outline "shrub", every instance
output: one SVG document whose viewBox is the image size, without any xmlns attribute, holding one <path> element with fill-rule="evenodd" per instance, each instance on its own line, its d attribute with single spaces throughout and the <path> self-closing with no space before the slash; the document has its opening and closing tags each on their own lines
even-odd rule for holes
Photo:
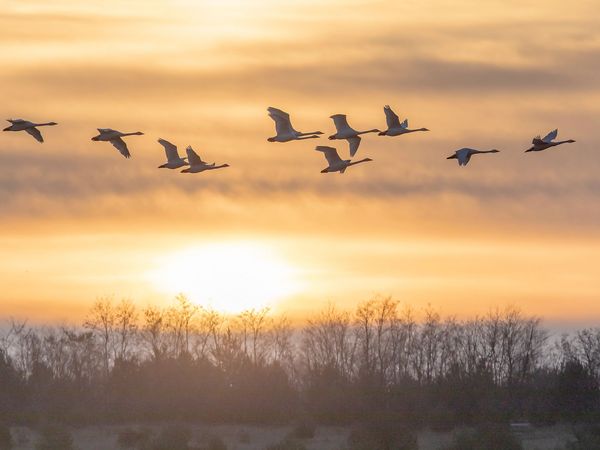
<svg viewBox="0 0 600 450">
<path fill-rule="evenodd" d="M 240 443 L 249 444 L 251 441 L 250 435 L 248 431 L 244 430 L 240 430 L 237 435 L 237 438 Z"/>
<path fill-rule="evenodd" d="M 6 425 L 0 423 L 0 450 L 9 450 L 11 449 L 13 444 L 12 439 L 10 428 Z"/>
<path fill-rule="evenodd" d="M 376 420 L 356 426 L 352 429 L 349 439 L 349 446 L 351 450 L 418 450 L 417 436 L 415 431 L 400 423 L 387 419 L 383 420 Z"/>
<path fill-rule="evenodd" d="M 188 427 L 180 425 L 171 425 L 163 428 L 157 437 L 153 441 L 150 446 L 150 450 L 188 450 L 191 437 L 191 432 Z"/>
<path fill-rule="evenodd" d="M 269 446 L 264 450 L 306 450 L 305 445 L 301 442 L 297 440 L 288 437 L 276 444 Z"/>
<path fill-rule="evenodd" d="M 212 436 L 208 439 L 208 443 L 206 449 L 209 450 L 227 450 L 227 447 L 222 438 L 218 436 Z"/>
<path fill-rule="evenodd" d="M 302 439 L 312 439 L 315 435 L 316 427 L 313 421 L 307 418 L 304 418 L 298 422 L 294 427 L 290 434 L 291 438 Z"/>
<path fill-rule="evenodd" d="M 70 433 L 66 427 L 56 424 L 50 424 L 43 427 L 40 431 L 40 435 L 35 446 L 36 450 L 73 450 L 73 440 Z"/>
<path fill-rule="evenodd" d="M 139 429 L 130 428 L 126 428 L 119 432 L 117 441 L 120 447 L 125 448 L 133 448 L 131 449 L 141 448 L 143 449 L 148 447 L 151 440 L 151 430 L 145 428 Z"/>
<path fill-rule="evenodd" d="M 498 425 L 488 425 L 479 427 L 474 430 L 462 430 L 456 433 L 452 443 L 446 450 L 524 450 L 518 439 L 513 435 L 507 427 Z"/>
<path fill-rule="evenodd" d="M 568 443 L 565 447 L 565 450 L 600 450 L 600 426 L 596 425 L 587 425 L 574 430 L 576 441 Z"/>
</svg>

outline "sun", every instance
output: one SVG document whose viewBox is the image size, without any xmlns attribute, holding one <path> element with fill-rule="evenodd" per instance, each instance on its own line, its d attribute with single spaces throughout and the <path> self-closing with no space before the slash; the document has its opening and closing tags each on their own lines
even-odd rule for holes
<svg viewBox="0 0 600 450">
<path fill-rule="evenodd" d="M 238 313 L 245 310 L 274 306 L 278 302 L 294 294 L 299 290 L 298 271 L 289 263 L 269 246 L 259 244 L 242 242 L 238 243 L 205 244 L 177 251 L 160 258 L 156 268 L 148 274 L 151 281 L 160 292 L 171 295 L 182 293 L 188 296 L 193 302 L 229 313 Z"/>
</svg>

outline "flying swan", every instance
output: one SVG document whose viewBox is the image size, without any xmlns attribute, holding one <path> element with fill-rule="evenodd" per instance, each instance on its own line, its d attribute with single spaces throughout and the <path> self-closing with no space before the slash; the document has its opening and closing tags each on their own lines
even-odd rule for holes
<svg viewBox="0 0 600 450">
<path fill-rule="evenodd" d="M 554 141 L 558 134 L 558 129 L 555 129 L 547 134 L 542 140 L 538 134 L 532 141 L 533 146 L 524 152 L 538 151 L 542 151 L 547 149 L 553 147 L 566 143 L 573 143 L 577 141 L 571 139 L 562 141 Z"/>
<path fill-rule="evenodd" d="M 187 168 L 181 171 L 181 173 L 196 173 L 208 170 L 212 170 L 222 168 L 229 167 L 229 164 L 224 164 L 217 166 L 213 162 L 212 164 L 208 164 L 201 159 L 191 146 L 188 146 L 186 149 L 188 159 L 190 167 Z"/>
<path fill-rule="evenodd" d="M 300 132 L 294 129 L 291 123 L 289 114 L 279 109 L 270 106 L 267 110 L 270 117 L 274 120 L 276 129 L 276 136 L 267 138 L 267 141 L 272 142 L 286 142 L 294 140 L 301 140 L 314 138 L 318 138 L 320 134 L 324 134 L 320 131 L 306 133 Z"/>
<path fill-rule="evenodd" d="M 466 166 L 470 160 L 471 156 L 476 154 L 493 153 L 498 153 L 500 150 L 494 149 L 484 151 L 468 148 L 462 148 L 454 152 L 456 153 L 446 158 L 447 159 L 457 159 L 460 166 Z"/>
<path fill-rule="evenodd" d="M 372 159 L 368 158 L 353 162 L 350 160 L 342 160 L 339 156 L 335 148 L 326 146 L 318 146 L 314 149 L 317 151 L 323 152 L 327 161 L 329 166 L 321 171 L 321 173 L 337 172 L 344 173 L 347 168 L 353 165 L 365 162 L 372 161 Z"/>
<path fill-rule="evenodd" d="M 377 132 L 381 131 L 378 129 L 373 129 L 365 131 L 358 131 L 349 126 L 346 115 L 340 114 L 336 114 L 329 117 L 334 121 L 336 129 L 336 133 L 328 137 L 331 140 L 344 139 L 348 141 L 349 145 L 350 155 L 352 158 L 356 153 L 359 147 L 361 140 L 360 135 L 363 134 Z"/>
<path fill-rule="evenodd" d="M 408 119 L 406 119 L 400 124 L 399 118 L 390 107 L 389 105 L 384 105 L 384 112 L 386 116 L 386 120 L 388 129 L 379 133 L 380 136 L 396 136 L 409 133 L 423 131 L 430 131 L 426 128 L 408 129 Z"/>
<path fill-rule="evenodd" d="M 145 133 L 139 132 L 123 133 L 119 131 L 111 129 L 102 129 L 98 128 L 99 135 L 92 138 L 92 141 L 107 141 L 111 143 L 125 158 L 130 158 L 131 156 L 126 144 L 122 137 L 133 135 L 142 135 Z"/>
<path fill-rule="evenodd" d="M 159 166 L 158 168 L 162 168 L 175 169 L 188 165 L 185 157 L 181 158 L 178 153 L 177 146 L 159 137 L 158 141 L 164 148 L 167 159 L 166 163 Z"/>
<path fill-rule="evenodd" d="M 33 123 L 29 121 L 21 119 L 8 119 L 6 120 L 12 124 L 8 127 L 2 130 L 5 131 L 25 131 L 36 139 L 38 142 L 43 143 L 44 141 L 43 137 L 41 133 L 36 127 L 47 126 L 53 126 L 58 124 L 56 122 L 38 123 Z"/>
</svg>

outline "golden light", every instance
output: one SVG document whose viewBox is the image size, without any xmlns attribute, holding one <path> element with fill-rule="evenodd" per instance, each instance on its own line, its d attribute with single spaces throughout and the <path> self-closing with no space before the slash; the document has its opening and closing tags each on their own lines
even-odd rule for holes
<svg viewBox="0 0 600 450">
<path fill-rule="evenodd" d="M 157 268 L 148 273 L 148 277 L 158 290 L 171 296 L 180 293 L 187 295 L 193 302 L 225 312 L 236 313 L 247 309 L 269 307 L 299 291 L 300 285 L 296 271 L 287 261 L 266 245 L 242 242 L 243 243 L 211 244 L 201 245 L 175 252 L 161 259 L 157 264 Z"/>
</svg>

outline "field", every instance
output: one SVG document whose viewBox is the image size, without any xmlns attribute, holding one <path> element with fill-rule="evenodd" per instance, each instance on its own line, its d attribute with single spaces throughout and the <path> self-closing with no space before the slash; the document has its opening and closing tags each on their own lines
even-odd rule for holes
<svg viewBox="0 0 600 450">
<path fill-rule="evenodd" d="M 263 450 L 285 438 L 291 432 L 291 427 L 281 426 L 198 425 L 188 425 L 192 432 L 192 445 L 202 449 L 211 437 L 217 436 L 221 438 L 229 450 Z M 118 433 L 129 427 L 119 426 L 91 426 L 71 429 L 75 448 L 83 450 L 116 450 L 121 449 L 117 441 Z M 560 450 L 572 437 L 568 427 L 564 426 L 536 428 L 517 433 L 526 450 Z M 350 429 L 345 427 L 322 426 L 317 428 L 314 438 L 302 441 L 308 450 L 338 450 L 345 449 Z M 452 432 L 445 433 L 429 431 L 421 431 L 418 438 L 420 450 L 440 450 L 450 443 L 452 438 Z M 15 445 L 14 450 L 27 450 L 34 449 L 37 437 L 36 431 L 25 427 L 13 427 L 11 431 Z M 160 426 L 142 426 L 148 430 L 159 431 Z"/>
</svg>

